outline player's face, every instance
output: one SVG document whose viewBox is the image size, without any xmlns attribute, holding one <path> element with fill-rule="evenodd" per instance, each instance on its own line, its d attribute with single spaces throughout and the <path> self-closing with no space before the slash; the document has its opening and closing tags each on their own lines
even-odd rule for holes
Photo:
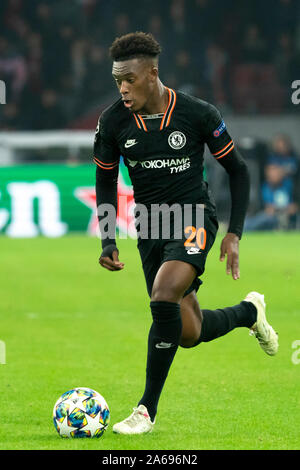
<svg viewBox="0 0 300 470">
<path fill-rule="evenodd" d="M 115 62 L 113 64 L 112 74 L 116 82 L 118 88 L 121 94 L 124 106 L 133 112 L 147 111 L 147 104 L 151 98 L 155 84 L 157 79 L 158 71 L 151 61 L 142 59 L 132 59 L 130 60 Z"/>
</svg>

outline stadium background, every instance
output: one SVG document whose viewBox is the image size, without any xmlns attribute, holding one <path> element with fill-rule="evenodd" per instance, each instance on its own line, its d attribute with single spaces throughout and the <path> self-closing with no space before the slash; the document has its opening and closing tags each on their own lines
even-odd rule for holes
<svg viewBox="0 0 300 470">
<path fill-rule="evenodd" d="M 100 112 L 118 96 L 111 74 L 111 66 L 107 49 L 116 36 L 135 30 L 151 31 L 162 45 L 160 76 L 167 85 L 193 94 L 216 105 L 222 112 L 229 131 L 246 159 L 251 173 L 251 195 L 248 217 L 263 210 L 262 191 L 266 163 L 274 157 L 272 146 L 276 135 L 283 134 L 292 141 L 288 156 L 293 163 L 293 203 L 299 204 L 299 164 L 300 144 L 299 121 L 299 94 L 291 85 L 300 78 L 300 5 L 298 0 L 274 0 L 241 2 L 237 0 L 129 0 L 72 0 L 50 1 L 0 0 L 0 79 L 6 86 L 5 104 L 0 104 L 0 216 L 1 288 L 0 377 L 2 425 L 0 431 L 0 449 L 99 448 L 99 444 L 84 442 L 67 443 L 57 439 L 51 420 L 51 408 L 60 394 L 72 387 L 89 386 L 103 393 L 112 410 L 112 422 L 124 419 L 132 404 L 126 400 L 142 390 L 145 364 L 145 345 L 150 323 L 148 301 L 141 267 L 134 240 L 119 240 L 119 249 L 127 268 L 117 277 L 111 277 L 98 267 L 99 239 L 85 235 L 97 233 L 95 210 L 95 170 L 92 160 L 93 135 Z M 107 449 L 197 449 L 201 448 L 238 449 L 299 449 L 299 398 L 297 394 L 300 362 L 299 343 L 299 217 L 297 213 L 292 225 L 287 225 L 285 218 L 274 233 L 243 235 L 241 254 L 241 277 L 237 285 L 225 275 L 225 267 L 218 262 L 219 237 L 208 260 L 201 305 L 217 308 L 242 298 L 249 289 L 262 290 L 266 296 L 274 325 L 280 332 L 280 352 L 274 360 L 266 357 L 239 330 L 198 350 L 179 351 L 162 398 L 157 432 L 145 440 L 116 440 L 108 433 L 100 446 Z M 227 177 L 222 169 L 207 153 L 205 171 L 216 202 L 222 229 L 226 229 L 230 200 Z M 133 200 L 127 173 L 121 164 L 119 194 L 127 197 L 129 214 L 125 210 L 119 214 L 119 227 L 126 231 Z M 182 417 L 178 427 L 174 422 L 174 407 Z M 6 366 L 2 353 L 6 346 Z"/>
<path fill-rule="evenodd" d="M 31 236 L 39 234 L 57 236 L 76 230 L 95 233 L 96 226 L 92 211 L 94 207 L 93 193 L 94 171 L 91 165 L 93 134 L 100 112 L 119 96 L 111 78 L 111 65 L 107 51 L 115 37 L 131 31 L 143 30 L 152 32 L 163 47 L 160 63 L 160 74 L 163 82 L 169 86 L 195 95 L 215 104 L 222 112 L 228 129 L 247 160 L 252 178 L 251 200 L 248 214 L 253 215 L 262 209 L 261 185 L 264 179 L 264 167 L 272 150 L 272 142 L 276 134 L 285 134 L 291 141 L 291 153 L 298 163 L 300 154 L 299 105 L 292 102 L 293 83 L 298 77 L 300 66 L 300 3 L 293 0 L 275 0 L 243 2 L 228 0 L 221 2 L 214 0 L 169 0 L 164 2 L 144 0 L 142 9 L 139 1 L 131 0 L 129 13 L 127 3 L 123 1 L 104 2 L 99 0 L 63 1 L 41 1 L 3 0 L 0 7 L 0 79 L 6 84 L 6 104 L 0 105 L 0 161 L 2 174 L 0 200 L 0 232 L 12 236 Z M 216 201 L 221 222 L 227 223 L 230 204 L 230 196 L 224 172 L 206 155 L 207 178 Z M 128 209 L 132 212 L 132 201 L 126 168 L 121 164 L 120 193 L 128 195 Z M 52 206 L 53 227 L 46 227 L 39 212 Z M 292 175 L 295 190 L 292 196 L 295 203 L 299 202 L 299 170 Z M 297 216 L 291 228 L 300 227 Z M 48 185 L 35 183 L 48 180 Z M 124 220 L 120 220 L 119 225 L 124 227 Z"/>
</svg>

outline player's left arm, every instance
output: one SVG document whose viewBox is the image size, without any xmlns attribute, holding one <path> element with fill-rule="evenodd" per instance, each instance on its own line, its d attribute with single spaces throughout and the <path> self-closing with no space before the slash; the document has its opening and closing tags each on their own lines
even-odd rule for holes
<svg viewBox="0 0 300 470">
<path fill-rule="evenodd" d="M 231 197 L 231 211 L 228 232 L 222 241 L 220 252 L 220 261 L 224 261 L 226 254 L 227 256 L 226 269 L 227 274 L 232 273 L 232 277 L 236 280 L 240 277 L 239 260 L 239 241 L 242 236 L 244 222 L 249 202 L 250 182 L 249 172 L 246 164 L 240 153 L 237 149 L 233 148 L 223 159 L 218 160 L 229 175 L 229 181 Z"/>
<path fill-rule="evenodd" d="M 226 128 L 226 126 L 218 110 L 211 105 L 207 121 L 207 136 L 206 141 L 211 152 L 215 159 L 223 166 L 229 177 L 229 181 L 231 197 L 231 211 L 228 232 L 221 242 L 220 255 L 220 261 L 223 261 L 227 255 L 226 270 L 227 274 L 231 273 L 234 280 L 240 278 L 239 257 L 239 241 L 242 236 L 244 222 L 249 202 L 250 186 L 250 178 L 247 166 L 239 151 L 235 147 L 234 143 Z"/>
</svg>

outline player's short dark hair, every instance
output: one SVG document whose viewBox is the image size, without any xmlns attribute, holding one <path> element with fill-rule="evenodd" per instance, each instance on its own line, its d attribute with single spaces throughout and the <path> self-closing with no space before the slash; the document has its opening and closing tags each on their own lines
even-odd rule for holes
<svg viewBox="0 0 300 470">
<path fill-rule="evenodd" d="M 135 58 L 144 57 L 157 58 L 161 51 L 161 48 L 158 42 L 154 38 L 152 34 L 137 31 L 137 32 L 124 35 L 115 39 L 109 50 L 110 56 L 114 61 L 118 61 L 129 60 Z"/>
</svg>

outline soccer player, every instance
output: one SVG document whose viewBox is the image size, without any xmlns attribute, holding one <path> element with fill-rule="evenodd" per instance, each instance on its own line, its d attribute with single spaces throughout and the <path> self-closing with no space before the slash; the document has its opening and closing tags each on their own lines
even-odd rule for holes
<svg viewBox="0 0 300 470">
<path fill-rule="evenodd" d="M 119 160 L 122 154 L 133 185 L 135 202 L 151 210 L 157 204 L 187 206 L 192 207 L 192 224 L 182 227 L 181 239 L 174 228 L 177 217 L 170 217 L 170 235 L 166 238 L 160 235 L 154 238 L 138 236 L 138 245 L 150 300 L 150 306 L 153 322 L 149 333 L 145 390 L 132 414 L 121 422 L 113 425 L 113 431 L 122 434 L 140 434 L 152 431 L 161 392 L 178 347 L 190 348 L 219 337 L 238 327 L 248 327 L 267 355 L 275 355 L 278 348 L 278 336 L 266 320 L 264 296 L 256 292 L 251 292 L 237 305 L 214 310 L 200 309 L 196 294 L 202 281 L 198 279 L 204 272 L 206 257 L 215 240 L 218 227 L 215 207 L 209 196 L 207 184 L 203 179 L 203 155 L 205 143 L 215 159 L 228 172 L 232 203 L 228 232 L 221 242 L 220 261 L 226 259 L 226 270 L 236 281 L 239 277 L 239 247 L 249 196 L 249 176 L 246 164 L 237 149 L 218 110 L 212 105 L 202 100 L 171 89 L 162 83 L 158 74 L 158 58 L 161 48 L 151 34 L 138 32 L 125 35 L 115 40 L 109 50 L 113 61 L 112 74 L 120 93 L 121 97 L 101 114 L 95 136 L 94 159 L 96 166 L 96 196 L 98 209 L 104 204 L 112 204 L 117 214 L 117 184 Z M 102 253 L 99 260 L 100 265 L 110 271 L 124 270 L 124 264 L 120 261 L 114 232 L 106 237 L 104 218 L 98 211 L 102 241 Z M 204 207 L 204 224 L 197 225 L 196 207 Z"/>
</svg>

